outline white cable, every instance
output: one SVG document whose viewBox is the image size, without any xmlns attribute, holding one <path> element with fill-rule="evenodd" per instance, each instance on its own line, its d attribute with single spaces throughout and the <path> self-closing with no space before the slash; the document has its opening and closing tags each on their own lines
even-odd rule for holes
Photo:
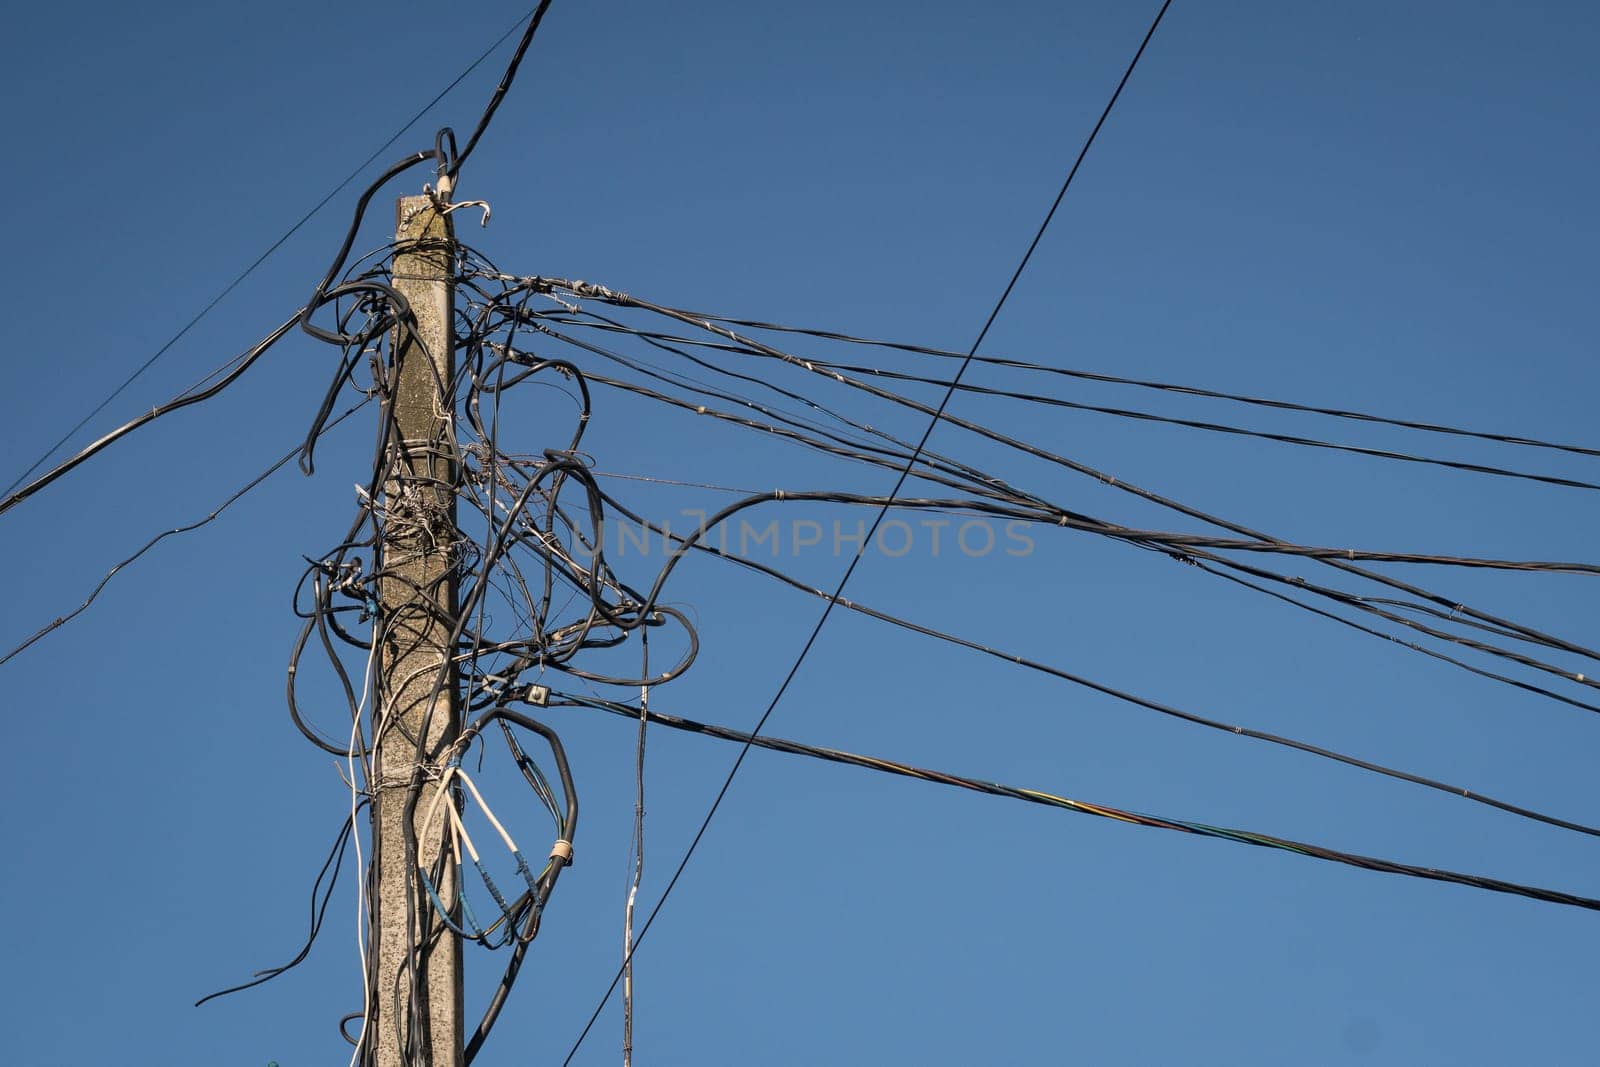
<svg viewBox="0 0 1600 1067">
<path fill-rule="evenodd" d="M 368 918 L 365 899 L 367 880 L 361 845 L 361 831 L 357 820 L 360 792 L 356 775 L 355 756 L 360 736 L 360 726 L 372 688 L 374 668 L 379 642 L 373 640 L 364 675 L 362 697 L 353 719 L 350 743 L 347 749 L 346 758 L 351 795 L 351 833 L 355 846 L 357 883 L 357 911 L 356 936 L 362 981 L 363 997 L 362 1026 L 348 1067 L 357 1067 L 357 1061 L 361 1054 L 369 1019 L 371 1000 L 365 931 Z M 371 770 L 363 757 L 362 764 L 363 780 L 370 781 Z"/>
<path fill-rule="evenodd" d="M 469 835 L 466 830 L 454 803 L 450 803 L 446 807 L 453 847 L 454 857 L 458 871 L 460 866 L 460 845 L 465 844 L 468 853 L 475 864 L 479 862 L 479 855 Z"/>
<path fill-rule="evenodd" d="M 624 914 L 623 1011 L 623 1067 L 632 1067 L 633 1035 L 633 923 L 637 894 L 641 884 L 644 859 L 644 763 L 646 730 L 648 722 L 648 705 L 649 687 L 647 683 L 640 686 L 640 719 L 636 763 L 637 791 L 632 845 L 633 859 L 631 881 Z M 648 630 L 641 630 L 641 645 L 642 649 L 641 676 L 649 679 Z"/>
<path fill-rule="evenodd" d="M 447 767 L 440 778 L 437 789 L 422 820 L 417 825 L 419 835 L 424 834 L 432 824 L 442 799 L 448 794 L 451 781 L 455 777 L 464 775 L 456 764 Z M 460 842 L 464 838 L 469 853 L 475 862 L 478 858 L 477 851 L 464 832 L 453 802 L 446 805 L 446 824 L 441 831 L 442 839 L 446 832 L 450 834 L 457 863 L 459 864 Z M 418 869 L 425 869 L 420 853 L 419 849 Z M 458 830 L 461 836 L 456 838 Z"/>
<path fill-rule="evenodd" d="M 482 809 L 483 813 L 497 831 L 509 851 L 514 853 L 519 852 L 516 844 L 481 796 L 476 786 L 466 772 L 457 768 L 456 772 L 458 776 L 471 792 L 478 805 Z"/>
</svg>

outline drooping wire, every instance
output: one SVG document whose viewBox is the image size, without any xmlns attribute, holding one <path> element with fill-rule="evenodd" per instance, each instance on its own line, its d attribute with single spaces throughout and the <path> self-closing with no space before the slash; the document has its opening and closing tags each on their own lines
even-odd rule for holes
<svg viewBox="0 0 1600 1067">
<path fill-rule="evenodd" d="M 285 243 L 407 132 L 498 49 L 522 21 L 525 16 L 519 18 L 465 68 L 331 190 L 326 194 L 237 275 L 199 311 L 91 410 L 79 420 L 0 493 L 0 497 L 8 496 L 159 360 Z"/>
<path fill-rule="evenodd" d="M 346 850 L 350 843 L 354 830 L 354 818 L 346 818 L 322 867 L 319 871 L 312 888 L 310 926 L 306 941 L 296 955 L 285 964 L 260 971 L 249 981 L 208 994 L 195 1002 L 194 1006 L 198 1007 L 210 1001 L 263 984 L 296 967 L 307 958 L 319 934 L 336 886 Z M 328 883 L 325 891 L 321 888 L 326 877 Z"/>
<path fill-rule="evenodd" d="M 136 562 L 165 539 L 195 531 L 209 524 L 235 503 L 278 472 L 300 453 L 302 445 L 297 445 L 229 495 L 202 518 L 155 534 L 134 552 L 111 567 L 80 604 L 68 612 L 53 619 L 0 657 L 1 666 L 51 633 L 66 625 L 83 613 L 91 606 L 114 577 Z M 366 406 L 371 400 L 364 399 L 328 421 L 321 431 L 326 433 Z"/>
<path fill-rule="evenodd" d="M 1297 739 L 1222 721 L 1139 695 L 1049 663 L 937 629 L 835 594 L 830 602 L 873 619 L 1083 688 L 1126 704 L 1221 733 L 1269 743 L 1385 777 L 1396 779 L 1478 803 L 1528 820 L 1590 836 L 1600 837 L 1600 827 L 1568 820 L 1504 801 L 1456 784 L 1444 782 Z M 775 499 L 799 502 L 823 499 L 833 502 L 880 506 L 878 498 L 852 498 L 847 494 L 788 492 L 757 495 L 735 503 L 708 518 L 704 529 L 685 538 L 630 511 L 615 500 L 607 501 L 618 513 L 655 531 L 677 546 L 669 565 L 690 548 L 775 579 L 798 591 L 829 601 L 828 594 L 762 562 L 735 555 L 726 555 L 705 544 L 705 532 L 740 509 Z M 927 504 L 946 512 L 958 510 L 944 502 L 901 499 L 895 507 L 919 507 Z M 985 512 L 980 502 L 966 502 L 975 514 Z"/>
<path fill-rule="evenodd" d="M 810 361 L 745 339 L 708 321 L 601 287 L 544 279 L 545 284 L 568 289 L 580 295 L 642 308 L 698 325 L 721 335 L 755 346 L 761 353 L 920 413 L 934 415 L 958 427 L 1018 451 L 1061 466 L 1149 502 L 1249 538 L 1263 547 L 1249 550 L 1305 555 L 1327 566 L 1418 598 L 1406 610 L 1446 611 L 1451 620 L 1470 627 L 1486 627 L 1500 635 L 1592 659 L 1600 657 L 1600 652 L 1474 607 L 1457 599 L 1354 564 L 1360 554 L 1345 550 L 1315 551 L 1172 499 L 1006 433 L 946 412 L 937 412 L 933 406 L 820 367 Z M 1461 639 L 1379 608 L 1382 598 L 1353 596 L 1297 579 L 1292 581 L 1304 589 L 1427 634 L 1461 643 L 1591 687 L 1600 684 L 1585 674 L 1533 661 L 1502 649 Z M 740 424 L 763 429 L 833 453 L 836 449 L 746 420 Z M 1277 582 L 1284 577 L 1228 561 L 1222 563 Z M 1466 565 L 1463 557 L 1435 557 L 1435 561 Z M 1016 490 L 992 479 L 982 479 L 1015 495 Z M 977 472 L 950 467 L 962 476 L 975 476 Z M 1024 494 L 1031 503 L 1047 503 L 1040 497 Z M 693 406 L 699 414 L 717 414 L 702 406 Z M 646 394 L 656 399 L 672 402 L 661 394 Z M 919 471 L 918 477 L 941 479 Z"/>
<path fill-rule="evenodd" d="M 0 499 L 0 515 L 56 481 L 122 439 L 168 414 L 210 399 L 224 391 L 250 369 L 260 357 L 289 332 L 300 315 L 297 311 L 294 316 L 270 332 L 262 341 L 228 362 L 231 369 L 206 386 L 187 390 L 107 433 L 49 471 Z"/>
<path fill-rule="evenodd" d="M 515 307 L 539 295 L 520 286 L 488 287 L 475 278 L 462 285 L 469 298 L 455 316 L 459 356 L 452 376 L 434 383 L 441 400 L 433 413 L 462 436 L 421 443 L 400 441 L 395 424 L 395 347 L 418 345 L 413 312 L 385 280 L 393 268 L 388 258 L 350 267 L 339 281 L 369 189 L 330 270 L 307 305 L 335 309 L 329 323 L 311 323 L 307 333 L 342 350 L 323 408 L 347 388 L 377 396 L 382 410 L 371 475 L 357 490 L 357 514 L 338 545 L 309 561 L 294 601 L 303 626 L 291 656 L 287 692 L 291 719 L 315 745 L 361 766 L 370 796 L 381 782 L 368 756 L 381 743 L 413 751 L 413 777 L 392 784 L 404 797 L 407 929 L 416 930 L 392 985 L 373 981 L 376 949 L 367 942 L 367 997 L 360 1034 L 350 1035 L 361 1063 L 380 1033 L 392 1033 L 411 1062 L 427 1055 L 416 1012 L 424 960 L 442 937 L 510 951 L 505 971 L 465 1049 L 468 1061 L 478 1053 L 505 1007 L 561 871 L 569 861 L 578 808 L 570 774 L 554 732 L 504 705 L 524 675 L 554 670 L 608 684 L 647 686 L 673 678 L 692 662 L 698 642 L 681 611 L 654 608 L 613 570 L 603 548 L 604 497 L 579 450 L 591 404 L 585 375 L 571 362 L 522 357 L 512 342 L 522 320 Z M 527 862 L 462 764 L 471 749 L 482 752 L 484 727 L 496 723 L 533 797 L 557 820 L 557 842 L 542 871 Z M 568 447 L 518 455 L 502 439 L 502 413 L 521 403 L 518 385 L 568 381 L 579 406 Z M 607 677 L 574 662 L 589 649 L 612 647 L 643 627 L 676 627 L 689 639 L 677 662 L 663 671 L 646 662 L 642 678 Z M 303 716 L 296 684 L 304 651 L 320 645 L 351 714 L 348 743 Z M 445 788 L 462 782 L 507 847 L 526 891 L 502 894 Z M 449 874 L 448 855 L 420 864 L 414 814 L 465 850 L 493 904 L 486 924 L 475 921 L 469 893 Z M 429 726 L 406 709 L 454 706 L 480 713 L 455 740 L 441 784 L 427 788 Z M 435 617 L 446 634 L 437 646 L 452 652 L 408 678 L 393 675 L 422 638 L 420 629 L 394 623 L 399 608 Z M 542 772 L 517 742 L 510 726 L 544 733 L 562 781 L 559 800 Z M 356 649 L 369 663 L 382 646 L 387 664 L 358 689 L 342 659 L 344 647 Z M 449 566 L 420 578 L 402 567 L 408 551 L 441 551 Z M 482 540 L 465 537 L 457 510 L 482 517 Z M 360 725 L 366 696 L 375 697 L 370 731 Z M 370 389 L 353 380 L 362 365 L 372 368 Z M 391 169 L 390 176 L 423 160 L 420 152 Z M 556 595 L 562 585 L 573 590 L 566 607 Z"/>
</svg>

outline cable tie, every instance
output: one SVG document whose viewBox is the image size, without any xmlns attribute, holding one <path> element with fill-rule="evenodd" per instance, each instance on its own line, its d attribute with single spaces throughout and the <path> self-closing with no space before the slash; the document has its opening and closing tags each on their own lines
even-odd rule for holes
<svg viewBox="0 0 1600 1067">
<path fill-rule="evenodd" d="M 555 840 L 549 855 L 551 859 L 560 859 L 564 865 L 571 866 L 573 859 L 573 846 L 569 840 L 563 838 Z"/>
</svg>

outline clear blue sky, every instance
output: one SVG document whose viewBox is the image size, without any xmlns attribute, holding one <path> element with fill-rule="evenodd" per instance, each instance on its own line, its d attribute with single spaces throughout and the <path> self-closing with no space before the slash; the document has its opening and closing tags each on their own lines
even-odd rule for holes
<svg viewBox="0 0 1600 1067">
<path fill-rule="evenodd" d="M 1600 918 L 1595 914 L 1138 828 L 757 751 L 638 957 L 637 1064 L 1590 1063 Z M 996 354 L 1592 444 L 1599 14 L 1578 4 L 1176 2 L 985 349 Z M 1154 11 L 1154 3 L 583 4 L 557 0 L 509 101 L 466 172 L 460 194 L 493 202 L 490 227 L 461 232 L 507 270 L 589 279 L 675 305 L 961 348 L 970 344 Z M 282 693 L 296 575 L 344 532 L 371 438 L 354 425 L 325 443 L 314 479 L 288 469 L 201 533 L 169 541 L 114 581 L 91 612 L 2 668 L 6 698 L 3 1061 L 16 1064 L 327 1065 L 349 1055 L 333 1024 L 360 999 L 350 869 L 309 963 L 263 988 L 194 1009 L 193 999 L 293 956 L 304 934 L 310 883 L 349 799 L 333 767 L 289 726 Z M 0 58 L 9 122 L 3 473 L 7 482 L 517 18 L 506 5 L 27 4 L 11 12 Z M 1027 558 L 869 554 L 851 587 L 857 599 L 1151 696 L 1593 822 L 1600 725 L 1583 712 L 1484 682 L 1135 550 L 1047 530 Z M 1594 841 L 1240 738 L 1211 734 L 840 613 L 830 623 L 769 732 L 1071 796 L 1600 896 Z M 1600 496 L 958 396 L 951 408 L 1160 491 L 1300 542 L 1472 555 L 1593 560 Z M 0 640 L 6 647 L 78 602 L 106 569 L 156 531 L 199 517 L 303 434 L 331 371 L 330 349 L 292 337 L 220 400 L 166 419 L 0 520 L 0 549 L 11 562 Z M 558 1063 L 618 964 L 632 796 L 630 727 L 595 713 L 553 709 L 584 798 L 577 853 L 483 1064 Z M 705 647 L 693 671 L 654 694 L 657 709 L 746 728 L 756 721 L 820 605 L 706 559 L 680 569 L 668 599 L 694 608 Z M 614 394 L 601 394 L 586 446 L 602 470 L 737 486 L 885 491 L 890 481 Z M 339 241 L 354 197 L 347 190 L 94 423 L 103 431 L 170 395 L 261 336 L 304 300 Z M 649 745 L 646 904 L 655 900 L 736 751 L 724 743 L 657 730 Z M 1432 586 L 1592 644 L 1594 580 L 1429 573 Z M 1079 509 L 1129 523 L 1173 523 L 1102 486 L 941 428 L 932 444 Z M 1398 435 L 1070 384 L 1063 396 L 1418 447 Z M 505 59 L 499 52 L 384 157 L 427 146 L 438 124 L 470 129 Z M 1596 480 L 1597 462 L 1420 441 L 1426 449 Z M 618 484 L 658 513 L 719 504 L 722 493 Z M 615 1005 L 577 1062 L 620 1063 Z M 378 247 L 406 178 L 381 196 L 356 251 Z M 831 585 L 844 563 L 824 551 L 788 561 L 804 578 Z M 476 950 L 468 1005 L 480 1003 L 500 961 Z M 550 404 L 550 445 L 567 434 L 569 412 Z M 911 437 L 917 420 L 857 407 Z M 978 385 L 1019 380 L 975 366 Z"/>
</svg>

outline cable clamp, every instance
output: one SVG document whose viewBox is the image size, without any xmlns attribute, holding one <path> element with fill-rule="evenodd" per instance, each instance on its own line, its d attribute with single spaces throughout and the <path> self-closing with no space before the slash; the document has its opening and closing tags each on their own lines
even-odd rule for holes
<svg viewBox="0 0 1600 1067">
<path fill-rule="evenodd" d="M 569 866 L 573 863 L 573 845 L 568 839 L 557 839 L 553 844 L 549 855 L 551 859 L 560 859 L 564 865 Z"/>
<path fill-rule="evenodd" d="M 776 501 L 781 502 L 785 500 L 785 492 L 781 489 L 777 489 L 775 492 L 775 497 Z"/>
</svg>

